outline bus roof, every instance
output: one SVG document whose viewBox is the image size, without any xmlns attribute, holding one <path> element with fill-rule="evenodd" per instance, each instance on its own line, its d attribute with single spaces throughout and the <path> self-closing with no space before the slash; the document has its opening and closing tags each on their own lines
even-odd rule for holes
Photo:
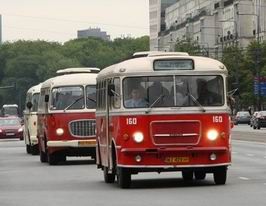
<svg viewBox="0 0 266 206">
<path fill-rule="evenodd" d="M 227 70 L 225 66 L 220 62 L 214 59 L 205 57 L 195 56 L 177 55 L 174 53 L 169 53 L 169 52 L 162 55 L 158 54 L 156 55 L 152 55 L 145 57 L 135 58 L 118 63 L 110 66 L 100 71 L 97 78 L 104 78 L 105 76 L 120 75 L 139 75 L 152 72 L 155 76 L 157 72 L 158 73 L 162 74 L 162 71 L 154 71 L 153 66 L 155 60 L 178 60 L 178 59 L 182 60 L 186 59 L 193 60 L 194 64 L 194 70 L 173 70 L 163 71 L 164 74 L 194 74 L 199 72 L 200 74 L 205 73 L 210 73 L 214 72 L 227 74 Z"/>
<path fill-rule="evenodd" d="M 37 84 L 39 85 L 35 85 L 30 88 L 27 92 L 28 93 L 33 93 L 31 94 L 38 93 L 39 93 L 41 88 L 42 83 Z"/>
<path fill-rule="evenodd" d="M 93 68 L 86 67 L 82 68 L 71 68 L 61 69 L 56 72 L 58 74 L 62 75 L 66 74 L 81 73 L 97 73 L 101 70 L 98 68 Z"/>
<path fill-rule="evenodd" d="M 18 109 L 18 105 L 16 104 L 5 104 L 1 107 L 5 108 L 8 107 L 17 107 Z"/>
<path fill-rule="evenodd" d="M 177 56 L 188 56 L 190 55 L 186 52 L 172 52 L 156 51 L 143 51 L 139 52 L 135 52 L 132 56 L 132 58 L 146 57 L 149 56 L 174 56 L 172 55 Z"/>
<path fill-rule="evenodd" d="M 97 74 L 95 73 L 70 73 L 72 74 L 67 74 L 59 76 L 54 77 L 49 79 L 42 83 L 42 87 L 41 88 L 53 87 L 62 86 L 81 85 L 96 85 L 96 80 Z"/>
</svg>

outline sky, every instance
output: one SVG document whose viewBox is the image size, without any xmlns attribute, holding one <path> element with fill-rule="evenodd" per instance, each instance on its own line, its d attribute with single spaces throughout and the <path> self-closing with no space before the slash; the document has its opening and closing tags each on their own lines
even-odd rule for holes
<svg viewBox="0 0 266 206">
<path fill-rule="evenodd" d="M 129 36 L 134 38 L 149 35 L 149 0 L 0 0 L 0 13 L 2 16 L 2 41 L 32 40 L 39 40 L 54 41 L 63 43 L 69 40 L 77 38 L 77 30 L 80 30 L 90 28 L 101 28 L 102 31 L 106 31 L 111 37 L 113 39 L 120 37 L 125 37 Z"/>
</svg>

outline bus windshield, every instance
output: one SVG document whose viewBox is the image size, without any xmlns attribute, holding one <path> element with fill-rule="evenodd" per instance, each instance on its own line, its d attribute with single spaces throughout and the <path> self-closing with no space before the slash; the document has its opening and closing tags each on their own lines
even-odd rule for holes
<svg viewBox="0 0 266 206">
<path fill-rule="evenodd" d="M 82 86 L 64 86 L 66 87 L 61 87 L 53 88 L 52 92 L 51 109 L 52 110 L 66 110 L 64 109 L 71 110 L 83 109 L 85 108 L 84 104 L 85 100 L 84 99 L 84 90 Z"/>
<path fill-rule="evenodd" d="M 202 106 L 220 106 L 224 105 L 224 85 L 222 76 L 207 75 L 203 76 L 202 75 L 198 76 L 157 76 L 135 77 L 128 77 L 123 80 L 123 99 L 125 108 L 135 108 L 158 107 L 188 107 L 201 105 Z"/>
<path fill-rule="evenodd" d="M 94 85 L 90 85 L 86 86 L 86 107 L 89 109 L 95 109 L 96 107 L 96 86 Z"/>
</svg>

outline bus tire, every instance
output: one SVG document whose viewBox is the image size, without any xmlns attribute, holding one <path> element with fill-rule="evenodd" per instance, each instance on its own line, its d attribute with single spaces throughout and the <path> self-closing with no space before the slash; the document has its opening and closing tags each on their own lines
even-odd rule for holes
<svg viewBox="0 0 266 206">
<path fill-rule="evenodd" d="M 130 171 L 127 168 L 119 167 L 117 169 L 117 174 L 118 184 L 120 187 L 121 188 L 129 188 L 131 184 L 131 175 Z"/>
<path fill-rule="evenodd" d="M 193 171 L 182 171 L 182 177 L 184 181 L 192 181 L 193 179 Z"/>
<path fill-rule="evenodd" d="M 45 152 L 41 151 L 40 152 L 40 160 L 42 163 L 47 162 L 47 154 Z"/>
<path fill-rule="evenodd" d="M 226 183 L 227 173 L 227 167 L 220 167 L 216 169 L 215 170 L 213 174 L 214 176 L 214 181 L 216 185 L 224 185 Z"/>
<path fill-rule="evenodd" d="M 31 154 L 34 155 L 38 155 L 39 153 L 39 146 L 38 145 L 35 145 L 31 146 Z"/>
<path fill-rule="evenodd" d="M 31 146 L 30 145 L 26 145 L 26 150 L 27 154 L 31 154 Z"/>
<path fill-rule="evenodd" d="M 195 171 L 194 174 L 196 180 L 204 180 L 206 177 L 206 173 L 203 171 Z"/>
<path fill-rule="evenodd" d="M 59 159 L 57 155 L 55 154 L 48 154 L 47 157 L 48 157 L 48 161 L 49 165 L 57 165 L 59 161 Z"/>
<path fill-rule="evenodd" d="M 108 168 L 106 167 L 104 167 L 103 171 L 104 175 L 104 179 L 105 183 L 114 183 L 115 179 L 115 174 L 113 173 L 108 173 Z"/>
</svg>

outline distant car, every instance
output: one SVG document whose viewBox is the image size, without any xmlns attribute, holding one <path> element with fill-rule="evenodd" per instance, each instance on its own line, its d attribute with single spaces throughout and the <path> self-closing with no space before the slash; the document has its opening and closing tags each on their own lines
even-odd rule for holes
<svg viewBox="0 0 266 206">
<path fill-rule="evenodd" d="M 250 124 L 250 120 L 251 116 L 248 111 L 239 111 L 241 112 L 237 112 L 235 119 L 235 125 L 240 124 Z"/>
<path fill-rule="evenodd" d="M 260 129 L 262 127 L 266 127 L 266 111 L 259 111 L 256 116 L 254 120 L 253 127 L 253 129 Z"/>
<path fill-rule="evenodd" d="M 23 140 L 23 126 L 21 123 L 21 119 L 18 117 L 10 116 L 8 117 L 0 117 L 0 139 L 17 138 L 18 138 L 21 140 Z"/>
<path fill-rule="evenodd" d="M 250 122 L 250 127 L 253 127 L 255 119 L 258 113 L 258 111 L 256 111 L 251 115 Z"/>
</svg>

